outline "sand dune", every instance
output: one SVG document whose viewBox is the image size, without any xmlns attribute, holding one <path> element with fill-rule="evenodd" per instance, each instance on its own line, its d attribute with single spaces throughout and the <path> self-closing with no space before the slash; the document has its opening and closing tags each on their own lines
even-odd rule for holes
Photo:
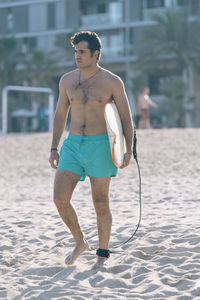
<svg viewBox="0 0 200 300">
<path fill-rule="evenodd" d="M 0 218 L 0 299 L 10 299 L 14 300 L 27 299 L 47 300 L 52 299 L 75 299 L 79 300 L 94 299 L 129 299 L 133 300 L 142 299 L 200 299 L 200 191 L 199 187 L 200 177 L 200 160 L 199 156 L 200 138 L 200 129 L 160 130 L 138 131 L 138 158 L 141 166 L 142 182 L 142 220 L 140 229 L 131 242 L 115 250 L 124 250 L 123 254 L 111 254 L 109 267 L 94 271 L 90 270 L 96 259 L 95 250 L 85 252 L 73 266 L 66 267 L 64 261 L 67 253 L 73 249 L 74 243 L 70 234 L 63 224 L 52 201 L 52 193 L 54 174 L 48 163 L 49 147 L 51 140 L 51 134 L 15 135 L 0 136 L 0 165 L 1 169 L 0 194 L 1 211 Z M 110 248 L 120 244 L 130 237 L 138 222 L 139 205 L 138 196 L 138 177 L 136 165 L 133 160 L 128 168 L 120 171 L 118 177 L 112 180 L 112 185 L 110 194 L 113 217 L 113 223 Z M 90 186 L 88 178 L 85 183 L 79 182 L 73 197 L 73 203 L 79 216 L 81 225 L 92 247 L 98 247 L 97 238 L 96 221 L 90 193 Z"/>
</svg>

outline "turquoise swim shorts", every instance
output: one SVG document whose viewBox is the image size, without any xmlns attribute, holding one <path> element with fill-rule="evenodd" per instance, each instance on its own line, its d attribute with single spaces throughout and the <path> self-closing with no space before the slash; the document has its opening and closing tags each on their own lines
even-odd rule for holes
<svg viewBox="0 0 200 300">
<path fill-rule="evenodd" d="M 59 161 L 57 169 L 69 171 L 81 175 L 80 181 L 84 181 L 86 176 L 93 177 L 112 177 L 116 176 L 118 168 L 113 164 L 110 148 L 109 142 L 108 135 L 106 134 L 87 136 L 82 136 L 70 134 L 64 141 L 60 153 Z"/>
</svg>

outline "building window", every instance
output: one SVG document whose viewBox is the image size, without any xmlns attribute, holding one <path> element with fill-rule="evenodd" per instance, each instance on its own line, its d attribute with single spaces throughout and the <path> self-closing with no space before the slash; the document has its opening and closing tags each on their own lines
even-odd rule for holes
<svg viewBox="0 0 200 300">
<path fill-rule="evenodd" d="M 23 38 L 22 41 L 21 48 L 21 52 L 26 55 L 27 53 L 27 49 L 28 51 L 27 46 L 27 38 Z"/>
<path fill-rule="evenodd" d="M 33 38 L 23 38 L 22 40 L 21 49 L 22 53 L 26 55 L 30 53 L 31 51 L 37 47 L 37 38 L 35 37 L 31 37 Z"/>
<path fill-rule="evenodd" d="M 82 1 L 81 4 L 81 23 L 83 26 L 87 26 L 103 24 L 114 24 L 122 22 L 122 17 L 123 13 L 122 8 L 122 2 L 120 1 L 110 1 L 106 3 L 102 1 L 102 4 L 101 2 L 97 3 L 92 3 L 92 1 Z"/>
<path fill-rule="evenodd" d="M 83 15 L 94 14 L 103 14 L 107 12 L 107 7 L 106 3 L 93 3 L 86 1 L 82 1 L 81 4 L 81 10 Z"/>
<path fill-rule="evenodd" d="M 165 7 L 165 0 L 146 0 L 146 8 L 148 9 L 152 9 L 156 8 Z"/>
<path fill-rule="evenodd" d="M 47 4 L 47 20 L 48 24 L 47 25 L 48 29 L 55 29 L 55 14 L 56 10 L 55 3 L 51 3 Z"/>
<path fill-rule="evenodd" d="M 7 15 L 7 29 L 8 33 L 12 33 L 13 31 L 13 15 L 12 8 L 8 8 Z"/>
<path fill-rule="evenodd" d="M 28 44 L 31 50 L 32 49 L 37 47 L 37 38 L 35 37 L 31 38 L 28 39 Z"/>
<path fill-rule="evenodd" d="M 195 15 L 199 14 L 200 10 L 200 4 L 198 0 L 195 0 L 191 2 L 191 12 L 194 16 Z"/>
<path fill-rule="evenodd" d="M 189 5 L 189 1 L 187 0 L 178 0 L 177 2 L 178 6 L 188 6 Z M 191 2 L 192 2 L 192 1 L 191 0 Z"/>
<path fill-rule="evenodd" d="M 102 43 L 102 53 L 103 57 L 114 57 L 124 55 L 124 36 L 122 31 L 120 32 L 110 33 L 106 35 L 100 35 L 100 36 Z"/>
<path fill-rule="evenodd" d="M 106 13 L 106 4 L 104 3 L 100 4 L 98 4 L 98 9 L 97 7 L 98 13 Z"/>
<path fill-rule="evenodd" d="M 26 5 L 22 5 L 24 6 L 20 6 L 13 8 L 13 25 L 14 23 L 13 29 L 14 33 L 24 32 L 28 32 L 29 30 L 28 25 L 29 27 L 29 13 L 28 6 Z"/>
</svg>

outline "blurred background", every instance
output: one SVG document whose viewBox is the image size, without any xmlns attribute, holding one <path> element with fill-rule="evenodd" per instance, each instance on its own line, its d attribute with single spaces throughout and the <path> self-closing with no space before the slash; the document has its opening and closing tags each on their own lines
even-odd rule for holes
<svg viewBox="0 0 200 300">
<path fill-rule="evenodd" d="M 63 74 L 76 68 L 74 60 L 74 52 L 70 44 L 70 38 L 73 33 L 82 30 L 90 30 L 98 33 L 102 41 L 102 53 L 100 65 L 120 76 L 125 84 L 132 112 L 133 118 L 137 122 L 137 102 L 143 88 L 147 86 L 150 90 L 150 98 L 159 105 L 157 109 L 150 109 L 151 127 L 156 128 L 179 128 L 200 127 L 200 0 L 0 0 L 0 130 L 2 132 L 6 114 L 7 132 L 37 132 L 49 130 L 50 107 L 48 93 L 10 90 L 7 94 L 7 111 L 3 105 L 2 93 L 6 86 L 41 87 L 53 89 L 55 111 L 58 94 L 58 81 Z"/>
</svg>

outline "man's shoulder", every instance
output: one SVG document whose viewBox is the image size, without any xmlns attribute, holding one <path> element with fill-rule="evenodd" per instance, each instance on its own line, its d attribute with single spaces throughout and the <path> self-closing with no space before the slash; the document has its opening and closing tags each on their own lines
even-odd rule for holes
<svg viewBox="0 0 200 300">
<path fill-rule="evenodd" d="M 74 79 L 74 75 L 75 77 L 78 71 L 78 69 L 74 69 L 76 70 L 73 70 L 62 75 L 60 79 L 60 83 L 64 82 L 65 83 L 72 79 L 73 77 Z"/>
<path fill-rule="evenodd" d="M 114 79 L 119 78 L 120 80 L 120 77 L 114 73 L 106 69 L 102 68 L 101 69 L 104 73 L 106 75 L 109 77 L 111 78 L 109 79 Z"/>
<path fill-rule="evenodd" d="M 116 74 L 106 69 L 102 68 L 101 68 L 107 78 L 107 79 L 111 80 L 114 84 L 116 84 L 120 82 L 123 83 L 122 79 Z"/>
</svg>

